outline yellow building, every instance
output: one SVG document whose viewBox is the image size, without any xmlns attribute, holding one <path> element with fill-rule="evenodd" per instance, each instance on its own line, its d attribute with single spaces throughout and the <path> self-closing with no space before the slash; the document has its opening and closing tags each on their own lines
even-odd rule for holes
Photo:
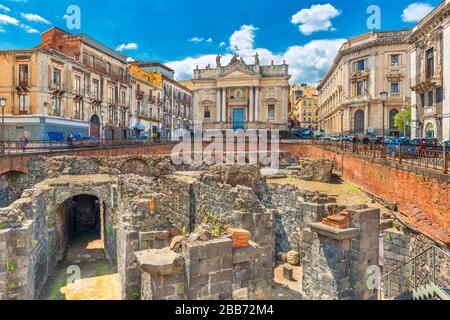
<svg viewBox="0 0 450 320">
<path fill-rule="evenodd" d="M 131 123 L 133 137 L 138 138 L 148 138 L 154 136 L 159 136 L 161 132 L 162 120 L 163 113 L 162 112 L 162 75 L 158 73 L 147 71 L 129 62 L 128 67 L 130 77 L 130 81 L 132 86 L 131 109 L 132 118 Z"/>
<path fill-rule="evenodd" d="M 289 116 L 290 118 L 291 125 L 296 128 L 309 128 L 314 131 L 320 131 L 319 115 L 318 102 L 318 93 L 316 88 L 303 84 L 299 86 L 295 85 L 290 89 L 290 103 L 291 107 Z"/>
</svg>

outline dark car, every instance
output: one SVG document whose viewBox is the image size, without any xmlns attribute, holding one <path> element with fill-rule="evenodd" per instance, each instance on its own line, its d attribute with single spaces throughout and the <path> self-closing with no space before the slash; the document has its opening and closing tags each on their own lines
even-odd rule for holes
<svg viewBox="0 0 450 320">
<path fill-rule="evenodd" d="M 99 138 L 95 137 L 83 137 L 83 138 L 75 140 L 72 143 L 74 147 L 92 147 L 100 145 L 100 141 Z"/>
<path fill-rule="evenodd" d="M 418 146 L 420 149 L 433 148 L 437 147 L 438 143 L 437 139 L 433 138 L 414 138 L 413 140 L 412 138 L 412 143 Z"/>
</svg>

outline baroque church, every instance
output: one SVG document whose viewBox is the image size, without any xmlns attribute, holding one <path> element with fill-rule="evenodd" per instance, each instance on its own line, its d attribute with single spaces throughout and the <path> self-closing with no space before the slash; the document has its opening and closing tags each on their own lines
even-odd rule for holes
<svg viewBox="0 0 450 320">
<path fill-rule="evenodd" d="M 280 65 L 275 65 L 273 61 L 271 65 L 265 66 L 260 65 L 259 55 L 256 53 L 253 64 L 248 64 L 236 54 L 226 66 L 221 64 L 221 55 L 216 56 L 216 69 L 209 65 L 204 69 L 195 68 L 194 72 L 193 85 L 194 130 L 204 130 L 217 129 L 226 130 L 249 129 L 276 129 L 283 131 L 288 129 L 289 81 L 288 65 L 284 62 Z"/>
</svg>

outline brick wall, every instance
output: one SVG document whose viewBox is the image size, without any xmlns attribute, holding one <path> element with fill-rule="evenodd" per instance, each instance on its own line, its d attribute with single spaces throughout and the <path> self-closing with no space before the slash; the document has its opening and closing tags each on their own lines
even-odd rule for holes
<svg viewBox="0 0 450 320">
<path fill-rule="evenodd" d="M 404 217 L 408 224 L 431 237 L 450 245 L 450 177 L 422 168 L 418 168 L 392 163 L 388 161 L 377 160 L 346 154 L 339 154 L 316 147 L 304 145 L 287 145 L 285 150 L 291 150 L 301 157 L 314 158 L 331 158 L 336 160 L 337 169 L 342 172 L 343 179 L 353 183 L 361 188 L 387 200 L 393 203 L 397 203 L 398 210 Z"/>
</svg>

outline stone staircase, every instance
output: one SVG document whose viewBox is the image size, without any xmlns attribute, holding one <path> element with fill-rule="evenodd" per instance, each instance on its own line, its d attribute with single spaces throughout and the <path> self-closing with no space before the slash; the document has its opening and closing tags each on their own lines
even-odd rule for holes
<svg viewBox="0 0 450 320">
<path fill-rule="evenodd" d="M 429 284 L 421 286 L 414 290 L 410 290 L 393 299 L 396 300 L 450 300 L 450 288 L 444 289 L 439 287 L 433 283 L 429 283 Z"/>
</svg>

